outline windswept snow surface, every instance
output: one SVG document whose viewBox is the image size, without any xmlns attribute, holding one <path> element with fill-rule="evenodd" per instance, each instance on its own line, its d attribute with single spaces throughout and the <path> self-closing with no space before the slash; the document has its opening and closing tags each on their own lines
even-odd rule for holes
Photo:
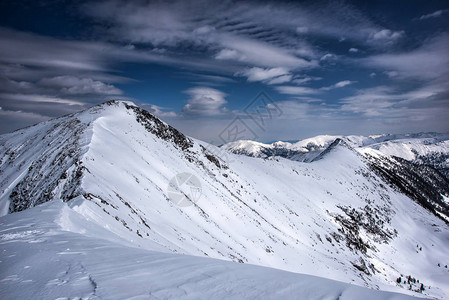
<svg viewBox="0 0 449 300">
<path fill-rule="evenodd" d="M 342 293 L 342 299 L 360 298 L 357 293 L 365 290 L 308 276 L 289 273 L 280 270 L 317 276 L 371 288 L 419 296 L 429 296 L 442 299 L 449 298 L 449 270 L 443 266 L 448 264 L 449 230 L 446 224 L 406 196 L 394 190 L 372 172 L 361 154 L 344 145 L 337 145 L 318 160 L 308 164 L 281 158 L 261 159 L 231 154 L 228 162 L 211 154 L 220 151 L 208 144 L 186 137 L 129 103 L 111 102 L 83 112 L 51 121 L 1 137 L 0 202 L 4 215 L 8 210 L 14 214 L 2 217 L 2 248 L 16 253 L 2 255 L 2 290 L 18 294 L 27 292 L 16 287 L 22 273 L 16 268 L 35 262 L 34 275 L 54 263 L 55 271 L 35 284 L 33 292 L 58 297 L 64 281 L 72 282 L 73 295 L 77 295 L 77 288 L 89 297 L 119 298 L 127 292 L 164 298 L 175 297 L 195 298 L 199 292 L 208 297 L 236 296 L 246 298 L 263 297 L 282 298 L 305 294 L 304 299 L 336 299 Z M 169 181 L 178 174 L 185 172 L 196 176 L 201 182 L 202 198 L 188 207 L 179 207 L 169 200 L 167 190 Z M 53 134 L 61 125 L 75 123 L 71 133 Z M 203 258 L 194 258 L 188 255 L 207 257 L 246 263 L 241 265 Z M 408 284 L 406 275 L 419 280 L 420 284 Z M 392 294 L 372 294 L 379 299 Z M 54 286 L 48 287 L 47 280 L 56 280 Z M 417 292 L 421 283 L 425 289 L 422 294 Z M 68 232 L 62 233 L 50 220 Z M 245 264 L 275 268 L 279 270 L 249 266 Z M 26 209 L 50 200 L 46 205 Z"/>
<path fill-rule="evenodd" d="M 151 251 L 131 246 L 116 239 L 117 237 L 95 223 L 90 222 L 67 205 L 58 201 L 53 201 L 25 211 L 1 218 L 0 246 L 2 250 L 0 254 L 0 299 L 231 299 L 391 299 L 417 299 L 406 295 L 378 291 L 317 277 L 293 273 L 251 265 L 234 263 L 213 259 Z"/>
</svg>

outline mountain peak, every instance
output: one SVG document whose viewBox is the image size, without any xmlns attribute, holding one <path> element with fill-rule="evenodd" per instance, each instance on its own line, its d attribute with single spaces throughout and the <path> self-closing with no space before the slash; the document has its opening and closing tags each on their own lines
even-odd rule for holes
<svg viewBox="0 0 449 300">
<path fill-rule="evenodd" d="M 193 146 L 193 141 L 173 127 L 164 122 L 154 115 L 147 111 L 131 103 L 123 102 L 118 103 L 123 103 L 127 110 L 131 110 L 135 113 L 137 122 L 144 126 L 146 130 L 153 134 L 162 139 L 170 142 L 184 150 Z"/>
<path fill-rule="evenodd" d="M 118 164 L 126 158 L 132 161 L 140 157 L 146 157 L 152 152 L 152 162 L 157 164 L 163 153 L 167 152 L 166 156 L 175 156 L 187 166 L 195 163 L 203 168 L 223 169 L 227 167 L 225 162 L 211 153 L 209 149 L 201 145 L 147 111 L 128 101 L 111 100 L 77 113 L 46 121 L 7 135 L 0 136 L 0 176 L 0 187 L 7 187 L 0 195 L 0 216 L 24 210 L 57 198 L 65 202 L 86 193 L 83 183 L 85 176 L 92 172 L 91 160 L 102 161 L 101 165 L 95 166 L 101 173 L 107 164 Z M 104 161 L 105 152 L 110 154 L 109 159 Z"/>
<path fill-rule="evenodd" d="M 349 150 L 355 154 L 357 154 L 351 146 L 342 138 L 336 138 L 329 146 L 316 157 L 312 160 L 312 162 L 320 160 L 333 153 L 341 149 Z"/>
<path fill-rule="evenodd" d="M 130 101 L 111 100 L 97 105 L 83 111 L 40 123 L 30 127 L 0 137 L 2 160 L 8 162 L 0 166 L 0 173 L 5 175 L 2 183 L 11 187 L 4 190 L 0 198 L 0 215 L 23 210 L 56 198 L 67 201 L 83 193 L 81 186 L 83 175 L 89 171 L 83 158 L 90 150 L 93 143 L 104 139 L 108 145 L 108 140 L 112 140 L 112 136 L 118 137 L 133 131 L 143 134 L 149 133 L 171 144 L 175 147 L 183 151 L 193 146 L 193 141 L 177 130 L 150 113 L 140 108 Z M 19 179 L 12 176 L 15 172 L 22 174 Z M 109 134 L 110 139 L 105 139 L 102 135 Z M 107 128 L 107 133 L 102 129 Z M 114 126 L 110 126 L 114 121 Z"/>
<path fill-rule="evenodd" d="M 119 100 L 113 99 L 99 104 L 96 106 L 102 106 L 106 105 L 110 106 L 115 105 L 122 105 L 133 106 L 137 107 L 137 106 L 134 102 L 126 100 Z"/>
<path fill-rule="evenodd" d="M 111 100 L 99 104 L 79 113 L 69 116 L 72 116 L 85 123 L 89 123 L 96 119 L 109 113 L 117 113 L 121 110 L 131 112 L 135 116 L 135 120 L 139 123 L 149 132 L 164 140 L 172 142 L 177 146 L 184 150 L 192 146 L 193 142 L 192 140 L 148 111 L 141 108 L 131 101 L 117 100 Z M 92 116 L 98 114 L 97 118 Z"/>
</svg>

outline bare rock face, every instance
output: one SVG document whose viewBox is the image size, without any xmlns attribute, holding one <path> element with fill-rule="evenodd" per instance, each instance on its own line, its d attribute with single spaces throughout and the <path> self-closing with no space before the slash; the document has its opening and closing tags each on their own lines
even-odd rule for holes
<svg viewBox="0 0 449 300">
<path fill-rule="evenodd" d="M 59 122 L 50 122 L 36 127 L 35 132 L 31 126 L 28 131 L 19 131 L 13 134 L 21 140 L 19 144 L 9 144 L 7 140 L 3 142 L 3 163 L 1 167 L 1 173 L 7 173 L 10 168 L 16 168 L 22 172 L 22 176 L 14 184 L 9 195 L 10 201 L 9 212 L 17 212 L 51 200 L 57 197 L 64 201 L 68 200 L 79 195 L 79 181 L 84 171 L 80 158 L 83 153 L 81 145 L 81 138 L 88 125 L 72 116 L 60 119 Z M 30 151 L 34 151 L 37 159 L 30 157 Z"/>
<path fill-rule="evenodd" d="M 176 129 L 169 125 L 163 122 L 158 118 L 153 115 L 147 111 L 136 106 L 132 106 L 125 104 L 126 108 L 134 111 L 136 115 L 137 121 L 141 124 L 150 132 L 160 138 L 164 140 L 169 141 L 181 149 L 185 150 L 193 146 L 193 141 L 180 132 Z"/>
</svg>

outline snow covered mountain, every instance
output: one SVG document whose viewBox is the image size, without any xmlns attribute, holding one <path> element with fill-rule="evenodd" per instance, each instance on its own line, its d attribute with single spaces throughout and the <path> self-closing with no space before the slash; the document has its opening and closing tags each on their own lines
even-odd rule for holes
<svg viewBox="0 0 449 300">
<path fill-rule="evenodd" d="M 421 133 L 417 134 L 388 134 L 373 136 L 343 136 L 321 135 L 306 139 L 293 143 L 279 141 L 271 144 L 266 144 L 249 140 L 241 140 L 222 145 L 221 148 L 232 152 L 236 154 L 241 154 L 253 157 L 268 158 L 266 157 L 279 156 L 295 160 L 309 162 L 322 151 L 338 138 L 343 139 L 354 148 L 369 149 L 375 149 L 385 154 L 400 157 L 409 160 L 415 160 L 429 155 L 433 153 L 441 153 L 445 154 L 449 153 L 449 134 L 429 133 Z"/>
<path fill-rule="evenodd" d="M 195 290 L 214 291 L 212 295 L 228 296 L 225 291 L 236 291 L 238 297 L 292 297 L 298 291 L 317 299 L 324 298 L 313 289 L 329 284 L 324 293 L 330 298 L 355 296 L 349 283 L 374 289 L 443 299 L 449 297 L 449 277 L 447 249 L 449 245 L 449 229 L 444 220 L 448 206 L 449 184 L 432 169 L 426 170 L 427 178 L 420 170 L 392 160 L 373 146 L 366 152 L 354 147 L 348 140 L 325 137 L 314 145 L 326 149 L 309 158 L 310 163 L 269 156 L 265 160 L 231 153 L 232 160 L 226 161 L 216 155 L 219 151 L 213 146 L 186 136 L 130 102 L 111 101 L 82 112 L 42 123 L 0 137 L 0 205 L 2 230 L 0 237 L 3 250 L 0 259 L 0 282 L 3 294 L 17 298 L 27 291 L 16 288 L 26 280 L 31 292 L 60 297 L 65 283 L 75 296 L 78 288 L 88 297 L 122 298 L 144 294 L 126 294 L 124 289 L 136 280 L 143 285 L 150 281 L 151 287 L 138 286 L 140 292 L 164 298 L 196 298 Z M 176 205 L 173 200 L 173 181 L 181 173 L 199 179 L 200 198 L 193 198 L 190 185 L 182 185 L 178 194 L 185 197 L 190 205 Z M 40 280 L 25 279 L 27 272 L 42 268 L 46 259 L 52 262 L 51 272 Z M 302 147 L 314 151 L 314 146 L 307 142 L 291 148 L 293 152 Z M 155 278 L 164 271 L 171 275 L 161 284 Z M 360 293 L 374 299 L 380 295 L 363 288 Z M 123 294 L 111 294 L 114 284 L 121 285 Z M 226 285 L 217 281 L 231 277 L 241 278 Z M 214 260 L 210 258 L 241 262 L 241 266 Z M 274 268 L 303 275 L 252 266 L 248 264 Z M 116 272 L 129 274 L 121 282 Z M 185 272 L 197 271 L 187 275 L 177 273 L 178 267 Z M 394 294 L 386 294 L 382 297 L 401 297 Z M 179 254 L 209 257 L 203 259 Z M 110 266 L 115 261 L 120 262 L 116 268 Z M 401 172 L 392 172 L 398 165 Z M 272 147 L 286 148 L 278 143 Z M 326 281 L 331 279 L 347 283 Z"/>
<path fill-rule="evenodd" d="M 271 144 L 266 144 L 248 140 L 241 140 L 222 145 L 221 148 L 234 153 L 254 157 L 265 158 L 277 156 L 304 162 L 310 162 L 323 151 L 333 142 L 337 139 L 343 139 L 352 147 L 364 154 L 368 153 L 372 150 L 385 155 L 399 157 L 420 164 L 425 164 L 433 166 L 437 169 L 449 179 L 449 134 L 429 133 L 419 133 L 417 134 L 386 134 L 374 136 L 342 136 L 322 135 L 306 139 L 293 143 L 279 141 Z"/>
<path fill-rule="evenodd" d="M 252 157 L 267 158 L 277 156 L 304 162 L 310 162 L 333 142 L 338 138 L 342 138 L 342 136 L 321 135 L 313 138 L 303 140 L 293 143 L 279 141 L 271 144 L 266 144 L 248 140 L 240 140 L 222 145 L 221 148 L 236 154 L 245 155 Z"/>
</svg>

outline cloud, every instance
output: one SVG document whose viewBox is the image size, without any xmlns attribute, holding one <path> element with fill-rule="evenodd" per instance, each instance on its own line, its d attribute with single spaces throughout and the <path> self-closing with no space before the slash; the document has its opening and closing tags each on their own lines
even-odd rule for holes
<svg viewBox="0 0 449 300">
<path fill-rule="evenodd" d="M 198 54 L 221 61 L 252 67 L 274 68 L 281 67 L 293 69 L 318 67 L 317 61 L 323 54 L 319 48 L 312 45 L 305 36 L 324 37 L 339 40 L 344 38 L 364 43 L 368 40 L 376 40 L 375 46 L 382 46 L 382 42 L 396 40 L 404 33 L 381 27 L 375 24 L 364 14 L 353 6 L 340 2 L 322 2 L 311 4 L 304 4 L 291 2 L 211 1 L 200 0 L 135 2 L 116 0 L 107 0 L 99 3 L 94 1 L 86 3 L 83 10 L 87 16 L 107 25 L 100 31 L 106 38 L 124 43 L 144 45 L 149 48 L 165 50 L 164 55 L 171 56 L 174 52 L 177 56 L 188 55 L 194 57 Z"/>
<path fill-rule="evenodd" d="M 291 80 L 291 75 L 289 71 L 285 68 L 280 67 L 276 68 L 264 68 L 254 67 L 245 70 L 242 72 L 238 73 L 238 75 L 242 75 L 246 77 L 248 81 L 252 82 L 263 81 L 271 83 L 269 84 L 282 83 Z"/>
<path fill-rule="evenodd" d="M 374 40 L 394 40 L 399 38 L 403 36 L 405 32 L 401 31 L 392 31 L 388 29 L 383 29 L 379 31 L 372 34 L 371 37 Z"/>
<path fill-rule="evenodd" d="M 341 81 L 336 83 L 334 86 L 335 88 L 339 88 L 344 87 L 351 84 L 355 83 L 355 81 L 344 80 L 346 81 Z"/>
<path fill-rule="evenodd" d="M 191 97 L 187 102 L 187 103 L 182 110 L 182 114 L 187 115 L 191 115 L 214 116 L 224 114 L 229 111 L 223 106 L 228 102 L 225 99 L 226 94 L 218 90 L 208 87 L 195 87 L 185 91 L 183 91 Z"/>
<path fill-rule="evenodd" d="M 449 71 L 449 47 L 449 34 L 443 34 L 432 39 L 428 40 L 419 48 L 406 52 L 391 54 L 382 54 L 373 56 L 358 60 L 356 62 L 361 63 L 367 66 L 378 68 L 390 71 L 396 71 L 398 77 L 405 78 L 430 79 L 437 79 L 447 75 Z"/>
<path fill-rule="evenodd" d="M 432 13 L 420 16 L 418 19 L 420 20 L 424 20 L 432 18 L 436 18 L 441 16 L 448 11 L 447 9 L 445 10 L 438 10 Z"/>
<path fill-rule="evenodd" d="M 12 64 L 18 64 L 27 66 L 40 67 L 59 69 L 67 69 L 81 71 L 100 71 L 105 69 L 105 65 L 102 61 L 100 56 L 97 55 L 102 51 L 100 43 L 91 42 L 63 41 L 8 29 L 0 27 L 0 42 L 2 46 L 0 49 L 0 61 Z"/>
<path fill-rule="evenodd" d="M 296 56 L 293 52 L 305 48 L 304 53 L 312 53 L 309 45 L 304 41 L 299 41 L 287 47 L 273 40 L 269 41 L 261 36 L 272 36 L 286 25 L 263 22 L 259 17 L 267 18 L 266 14 L 260 12 L 268 7 L 260 4 L 242 3 L 237 2 L 232 4 L 225 2 L 217 2 L 212 5 L 206 1 L 181 1 L 140 3 L 121 1 L 104 1 L 100 3 L 90 3 L 85 6 L 84 10 L 89 16 L 106 21 L 112 26 L 105 31 L 112 38 L 123 42 L 147 44 L 153 47 L 172 49 L 178 54 L 183 53 L 207 53 L 218 60 L 230 60 L 242 63 L 250 63 L 255 66 L 266 67 L 295 67 L 310 66 L 311 62 Z M 242 13 L 243 9 L 248 9 L 247 5 L 252 10 L 250 14 Z M 254 26 L 249 26 L 247 22 L 252 22 Z"/>
<path fill-rule="evenodd" d="M 403 99 L 401 95 L 398 96 L 393 94 L 393 90 L 386 86 L 378 86 L 380 87 L 359 90 L 356 95 L 344 98 L 341 101 L 342 105 L 341 109 L 345 111 L 362 114 L 366 116 L 382 116 L 393 105 L 393 101 L 399 100 Z"/>
<path fill-rule="evenodd" d="M 319 77 L 306 76 L 302 77 L 296 77 L 292 80 L 292 84 L 293 83 L 300 85 L 314 80 L 320 80 L 323 78 Z"/>
<path fill-rule="evenodd" d="M 281 84 L 289 82 L 292 80 L 292 75 L 288 74 L 287 75 L 283 75 L 278 77 L 276 77 L 268 81 L 267 83 L 271 85 L 277 84 Z"/>
<path fill-rule="evenodd" d="M 97 41 L 82 41 L 60 40 L 35 34 L 26 33 L 0 27 L 0 67 L 0 74 L 9 80 L 35 82 L 41 79 L 68 75 L 80 78 L 89 78 L 94 81 L 125 82 L 131 81 L 133 79 L 112 74 L 111 66 L 121 61 L 136 62 L 155 61 L 161 57 L 138 52 L 119 46 Z"/>
<path fill-rule="evenodd" d="M 296 28 L 296 32 L 300 34 L 304 34 L 308 32 L 309 30 L 307 26 L 300 26 Z"/>
<path fill-rule="evenodd" d="M 139 61 L 147 59 L 133 55 L 135 51 L 128 50 L 122 47 L 96 41 L 80 41 L 62 40 L 0 27 L 0 91 L 0 106 L 6 111 L 17 118 L 17 122 L 10 121 L 11 125 L 3 127 L 12 130 L 40 121 L 78 111 L 93 104 L 110 100 L 110 97 L 123 94 L 121 90 L 114 86 L 111 82 L 118 82 L 123 83 L 132 81 L 132 79 L 110 73 L 109 69 L 116 63 L 124 60 L 129 61 Z M 2 119 L 6 118 L 2 113 Z"/>
<path fill-rule="evenodd" d="M 327 104 L 319 99 L 299 96 L 297 100 L 275 101 L 276 105 L 283 111 L 283 115 L 275 117 L 266 131 L 260 133 L 259 137 L 260 141 L 281 140 L 292 140 L 325 133 L 330 134 L 360 134 L 365 135 L 392 132 L 403 133 L 425 131 L 436 131 L 445 132 L 449 129 L 447 121 L 449 106 L 448 93 L 443 89 L 432 86 L 427 86 L 414 89 L 408 92 L 388 86 L 378 86 L 373 88 L 359 90 L 355 95 L 341 99 L 337 104 Z M 176 125 L 184 129 L 190 134 L 208 141 L 217 142 L 217 136 L 229 123 L 231 119 L 215 118 L 204 118 L 200 120 L 202 126 L 198 129 L 198 119 L 190 120 L 186 118 L 176 118 Z"/>
<path fill-rule="evenodd" d="M 384 118 L 382 119 L 398 118 L 412 120 L 430 120 L 435 114 L 435 112 L 439 111 L 438 115 L 447 114 L 449 109 L 449 100 L 447 91 L 443 87 L 432 85 L 428 85 L 406 92 L 402 92 L 398 89 L 388 86 L 378 86 L 373 88 L 363 89 L 359 90 L 356 95 L 341 99 L 341 110 L 359 114 L 369 117 Z"/>
<path fill-rule="evenodd" d="M 97 19 L 109 21 L 110 29 L 106 32 L 117 39 L 125 39 L 141 42 L 149 42 L 155 45 L 174 46 L 186 41 L 191 42 L 196 35 L 204 35 L 201 42 L 210 42 L 208 35 L 211 31 L 231 33 L 240 36 L 245 36 L 262 40 L 275 40 L 275 36 L 297 40 L 297 34 L 307 33 L 339 37 L 345 36 L 353 38 L 366 39 L 365 33 L 379 29 L 362 13 L 353 6 L 340 2 L 323 2 L 312 5 L 307 5 L 296 3 L 269 2 L 211 1 L 200 0 L 192 1 L 167 1 L 135 2 L 110 0 L 98 3 L 93 1 L 84 6 L 85 13 Z M 284 36 L 287 28 L 292 29 L 289 36 Z M 359 27 L 359 31 L 353 30 L 354 26 Z"/>
<path fill-rule="evenodd" d="M 117 75 L 130 70 L 122 68 L 122 62 L 150 63 L 170 67 L 170 71 L 198 87 L 184 91 L 189 97 L 180 114 L 175 114 L 171 109 L 155 105 L 146 106 L 153 113 L 178 120 L 190 116 L 226 116 L 233 115 L 227 109 L 227 95 L 213 87 L 227 85 L 236 91 L 243 80 L 233 80 L 231 76 L 243 76 L 249 82 L 259 82 L 271 86 L 289 100 L 300 100 L 295 102 L 285 102 L 285 108 L 303 116 L 305 111 L 310 115 L 325 107 L 321 112 L 338 117 L 342 114 L 373 115 L 377 109 L 388 117 L 395 115 L 404 117 L 407 110 L 416 117 L 418 110 L 427 115 L 430 111 L 418 106 L 431 103 L 433 109 L 442 103 L 447 103 L 444 92 L 449 81 L 448 38 L 443 34 L 424 41 L 422 46 L 405 51 L 400 48 L 416 36 L 406 28 L 389 28 L 375 23 L 367 13 L 344 1 L 305 2 L 291 1 L 208 1 L 204 0 L 142 1 L 105 0 L 85 2 L 81 11 L 95 23 L 89 33 L 93 40 L 77 40 L 51 38 L 0 27 L 0 105 L 6 111 L 37 114 L 43 118 L 73 111 L 124 93 L 120 88 L 133 79 Z M 367 68 L 366 75 L 376 73 L 379 80 L 388 81 L 392 87 L 399 83 L 405 90 L 374 91 L 364 90 L 338 104 L 325 91 L 344 87 L 355 82 L 344 80 L 320 89 L 300 86 L 311 82 L 329 71 L 335 72 L 335 78 L 346 72 L 348 61 Z M 324 94 L 330 99 L 316 99 L 312 97 Z M 428 14 L 436 18 L 446 12 Z M 408 88 L 415 93 L 403 92 Z M 353 53 L 372 56 L 362 57 Z"/>
<path fill-rule="evenodd" d="M 368 41 L 373 44 L 384 45 L 391 45 L 395 43 L 398 40 L 405 36 L 405 32 L 403 31 L 393 31 L 389 29 L 381 29 L 381 30 L 374 32 L 371 33 Z"/>
<path fill-rule="evenodd" d="M 231 35 L 223 35 L 220 39 L 220 43 L 226 48 L 219 51 L 215 58 L 222 60 L 237 60 L 235 61 L 250 63 L 256 66 L 268 67 L 301 68 L 313 67 L 317 64 L 313 61 L 309 61 L 295 56 L 284 49 L 262 42 L 247 38 L 243 38 Z"/>
<path fill-rule="evenodd" d="M 293 86 L 279 86 L 275 88 L 279 93 L 283 94 L 292 95 L 301 95 L 318 94 L 322 92 L 319 90 L 305 87 Z"/>
<path fill-rule="evenodd" d="M 236 50 L 232 49 L 222 49 L 216 54 L 215 58 L 221 60 L 234 60 L 243 61 L 247 58 L 244 55 Z"/>
<path fill-rule="evenodd" d="M 336 59 L 336 56 L 333 54 L 328 53 L 324 55 L 320 58 L 320 61 L 331 61 Z"/>
<path fill-rule="evenodd" d="M 287 101 L 282 101 L 276 102 L 277 107 L 284 113 L 279 117 L 278 117 L 276 121 L 279 121 L 279 119 L 298 119 L 307 118 L 310 112 L 310 105 L 301 101 L 298 101 L 291 100 Z"/>
<path fill-rule="evenodd" d="M 181 72 L 181 77 L 195 85 L 200 86 L 221 86 L 232 83 L 236 83 L 236 81 L 231 77 L 236 74 L 222 76 L 222 75 L 211 74 L 207 74 L 199 72 L 191 71 L 185 71 Z"/>
<path fill-rule="evenodd" d="M 140 106 L 153 114 L 159 117 L 175 117 L 178 115 L 173 111 L 168 111 L 167 112 L 168 108 L 163 107 L 152 104 L 141 103 Z"/>
<path fill-rule="evenodd" d="M 338 82 L 333 85 L 326 87 L 320 88 L 323 90 L 330 90 L 338 88 L 341 88 L 352 84 L 356 82 L 356 81 L 345 80 L 343 81 Z"/>
<path fill-rule="evenodd" d="M 45 116 L 35 113 L 25 112 L 18 110 L 7 110 L 0 107 L 0 134 L 7 133 L 23 127 L 32 125 L 49 119 L 49 117 Z"/>
<path fill-rule="evenodd" d="M 107 95 L 120 95 L 124 93 L 119 89 L 110 84 L 106 84 L 100 81 L 94 80 L 90 78 L 81 78 L 73 76 L 66 75 L 49 78 L 44 78 L 37 83 L 42 86 L 60 88 L 60 91 L 65 94 L 78 95 L 88 94 Z"/>
<path fill-rule="evenodd" d="M 324 55 L 320 58 L 320 64 L 325 66 L 334 65 L 336 64 L 340 57 L 337 56 L 337 55 L 330 53 L 328 53 Z"/>
<path fill-rule="evenodd" d="M 54 103 L 70 105 L 77 105 L 81 106 L 85 104 L 84 102 L 77 101 L 75 100 L 56 97 L 49 96 L 45 95 L 27 94 L 14 94 L 0 93 L 0 98 L 4 98 L 11 99 L 19 101 L 28 101 L 38 103 L 44 102 L 47 103 Z"/>
<path fill-rule="evenodd" d="M 393 78 L 398 77 L 399 73 L 396 71 L 384 71 L 383 73 L 387 75 L 389 78 Z"/>
<path fill-rule="evenodd" d="M 0 106 L 9 111 L 21 111 L 25 113 L 37 113 L 44 116 L 57 116 L 78 110 L 83 107 L 108 100 L 113 96 L 122 95 L 122 91 L 112 84 L 112 82 L 123 83 L 133 81 L 133 79 L 114 74 L 113 67 L 121 61 L 140 62 L 156 61 L 160 57 L 119 46 L 97 41 L 82 41 L 60 40 L 35 34 L 27 33 L 0 27 L 0 91 Z M 23 109 L 16 106 L 15 102 L 21 103 Z M 58 104 L 51 107 L 47 106 L 51 103 Z M 79 106 L 75 110 L 72 106 Z"/>
<path fill-rule="evenodd" d="M 52 77 L 62 75 L 67 75 L 92 78 L 94 80 L 117 82 L 132 81 L 132 78 L 126 78 L 112 74 L 114 71 L 113 66 L 121 62 L 155 63 L 176 66 L 183 66 L 195 70 L 205 69 L 215 71 L 219 69 L 231 74 L 236 71 L 236 67 L 225 63 L 218 68 L 214 60 L 195 57 L 186 58 L 180 53 L 172 56 L 168 51 L 163 53 L 143 50 L 138 50 L 134 47 L 129 47 L 129 44 L 123 46 L 98 40 L 94 41 L 82 41 L 62 40 L 0 27 L 0 69 L 0 73 L 7 74 L 9 78 L 34 80 L 46 77 Z"/>
</svg>

